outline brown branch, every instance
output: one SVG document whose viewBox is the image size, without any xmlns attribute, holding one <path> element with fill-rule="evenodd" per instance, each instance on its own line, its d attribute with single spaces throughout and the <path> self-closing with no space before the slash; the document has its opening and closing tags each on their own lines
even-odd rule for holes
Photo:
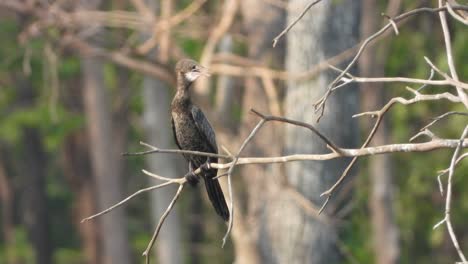
<svg viewBox="0 0 468 264">
<path fill-rule="evenodd" d="M 311 79 L 321 72 L 329 68 L 329 64 L 337 64 L 352 56 L 354 51 L 360 46 L 357 45 L 334 56 L 320 62 L 314 65 L 309 69 L 303 72 L 297 73 L 293 73 L 281 70 L 272 69 L 259 64 L 258 62 L 243 57 L 230 54 L 215 54 L 212 61 L 215 63 L 210 66 L 211 72 L 226 75 L 241 77 L 251 77 L 249 76 L 262 77 L 265 73 L 275 79 L 286 81 L 288 80 L 301 81 L 305 81 Z M 222 64 L 223 59 L 230 62 L 232 64 Z"/>
<path fill-rule="evenodd" d="M 152 11 L 151 11 L 152 9 L 146 4 L 144 0 L 130 0 L 132 4 L 138 12 L 146 18 L 150 20 L 150 21 L 154 21 L 155 19 L 155 17 Z"/>
<path fill-rule="evenodd" d="M 140 54 L 146 54 L 158 44 L 158 38 L 161 33 L 168 31 L 172 28 L 188 19 L 190 17 L 197 11 L 201 8 L 201 7 L 207 0 L 195 0 L 191 4 L 181 11 L 177 13 L 173 16 L 167 19 L 163 20 L 158 23 L 154 25 L 152 34 L 150 38 L 136 48 L 137 52 Z"/>
<path fill-rule="evenodd" d="M 252 112 L 266 121 L 275 121 L 292 124 L 296 126 L 298 126 L 306 128 L 310 130 L 326 143 L 329 148 L 333 151 L 339 154 L 341 151 L 341 149 L 329 139 L 320 132 L 314 127 L 311 125 L 307 123 L 282 117 L 267 115 L 262 114 L 255 110 L 256 109 L 251 109 L 251 113 Z"/>
<path fill-rule="evenodd" d="M 138 71 L 148 75 L 152 76 L 174 87 L 175 83 L 175 79 L 173 75 L 169 70 L 164 67 L 155 64 L 148 61 L 136 59 L 129 56 L 128 55 L 118 51 L 109 51 L 99 48 L 95 47 L 88 43 L 76 37 L 71 35 L 67 35 L 61 40 L 62 45 L 71 48 L 76 51 L 80 53 L 84 56 L 94 56 L 106 59 L 112 62 L 117 64 L 128 68 L 132 70 Z"/>
<path fill-rule="evenodd" d="M 200 60 L 200 64 L 206 67 L 211 68 L 210 66 L 215 49 L 218 43 L 222 37 L 229 29 L 234 20 L 235 15 L 237 12 L 239 4 L 239 0 L 226 0 L 223 5 L 223 9 L 220 20 L 216 26 L 211 32 L 209 37 L 204 47 Z M 201 79 L 196 85 L 196 89 L 199 94 L 204 95 L 208 93 L 208 79 Z"/>
</svg>

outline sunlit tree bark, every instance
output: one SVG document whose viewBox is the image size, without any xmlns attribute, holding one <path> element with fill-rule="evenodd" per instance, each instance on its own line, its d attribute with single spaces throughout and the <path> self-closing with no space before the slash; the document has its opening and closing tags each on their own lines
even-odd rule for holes
<svg viewBox="0 0 468 264">
<path fill-rule="evenodd" d="M 396 225 L 393 205 L 394 201 L 395 184 L 393 182 L 391 159 L 390 155 L 378 155 L 369 159 L 369 172 L 371 183 L 371 195 L 369 201 L 371 221 L 373 230 L 372 234 L 376 263 L 381 264 L 387 264 L 398 263 L 400 254 L 398 237 L 399 235 L 398 226 Z M 367 51 L 362 56 L 359 61 L 360 75 L 368 77 L 376 77 L 385 76 L 384 70 L 385 62 L 387 59 L 389 49 L 389 45 L 385 42 L 377 46 L 369 47 Z M 379 109 L 385 104 L 385 91 L 382 83 L 363 83 L 361 86 L 362 109 Z M 361 36 L 365 37 L 369 36 L 378 30 L 379 24 L 377 3 L 373 0 L 363 0 L 362 11 Z M 388 144 L 388 128 L 387 119 L 384 119 L 378 131 L 375 135 L 373 141 L 375 145 L 379 145 Z M 385 13 L 390 16 L 394 16 L 397 13 L 401 0 L 393 0 L 388 3 L 388 9 Z"/>
<path fill-rule="evenodd" d="M 251 165 L 241 169 L 246 188 L 238 197 L 246 197 L 246 208 L 242 208 L 247 213 L 241 213 L 246 216 L 242 223 L 236 221 L 233 234 L 236 239 L 236 259 L 246 261 L 245 263 L 270 263 L 270 252 L 268 248 L 269 243 L 268 231 L 263 228 L 263 224 L 269 216 L 267 210 L 271 196 L 275 194 L 280 182 L 278 178 L 281 173 L 279 165 Z M 271 42 L 278 29 L 284 26 L 285 11 L 265 1 L 245 0 L 240 4 L 243 17 L 243 28 L 247 32 L 248 44 L 248 55 L 251 59 L 260 61 L 269 66 L 273 64 L 277 67 L 281 67 L 283 60 L 284 44 L 272 50 Z M 242 141 L 248 135 L 258 120 L 249 113 L 250 107 L 265 113 L 278 114 L 271 112 L 271 103 L 281 103 L 269 101 L 264 87 L 258 78 L 249 77 L 245 81 L 245 90 L 243 100 L 243 119 L 240 134 Z M 263 129 L 246 148 L 245 155 L 254 156 L 272 156 L 279 155 L 282 146 L 279 139 L 282 126 L 275 124 L 268 124 L 276 129 Z"/>
<path fill-rule="evenodd" d="M 143 99 L 144 107 L 143 118 L 146 137 L 147 142 L 163 148 L 173 148 L 173 141 L 169 114 L 171 97 L 170 88 L 164 82 L 145 75 L 143 82 Z M 179 216 L 176 208 L 168 217 L 163 229 L 160 234 L 156 246 L 156 257 L 159 263 L 163 264 L 174 263 L 182 263 L 183 257 L 183 250 L 180 231 L 181 227 Z M 169 177 L 174 177 L 179 176 L 177 169 L 181 164 L 175 155 L 150 155 L 146 157 L 146 162 L 150 171 Z M 175 187 L 166 188 L 150 193 L 151 201 L 152 223 L 156 224 L 170 202 L 177 187 Z M 170 13 L 172 8 L 170 1 L 162 1 L 161 7 L 159 1 L 150 0 L 145 1 L 155 14 L 159 10 L 165 14 L 160 19 L 165 19 Z M 168 54 L 168 32 L 161 36 L 165 45 L 160 46 L 157 52 L 150 52 L 149 56 L 153 61 L 157 55 L 160 60 L 167 62 Z M 149 179 L 153 185 L 158 182 L 155 180 Z"/>
<path fill-rule="evenodd" d="M 96 184 L 98 203 L 97 201 L 98 209 L 102 210 L 124 197 L 122 190 L 122 171 L 120 154 L 122 150 L 116 148 L 114 133 L 112 118 L 109 102 L 109 95 L 104 84 L 103 65 L 102 61 L 97 58 L 83 58 L 81 63 L 82 69 L 85 113 L 87 121 L 87 128 L 90 147 L 91 165 Z M 122 209 L 117 209 L 99 218 L 101 228 L 103 236 L 103 246 L 104 262 L 109 264 L 130 263 L 130 255 L 125 211 Z"/>
<path fill-rule="evenodd" d="M 359 30 L 358 21 L 361 1 L 345 1 L 323 1 L 313 7 L 287 35 L 286 69 L 290 72 L 304 72 L 323 60 L 343 51 L 357 43 Z M 331 224 L 307 216 L 301 207 L 287 196 L 279 193 L 269 206 L 269 217 L 266 221 L 265 226 L 269 237 L 265 240 L 270 242 L 268 246 L 269 263 L 339 263 L 339 252 L 336 246 L 337 228 Z M 311 81 L 290 81 L 286 92 L 285 115 L 291 118 L 315 124 L 319 130 L 341 147 L 356 147 L 358 137 L 357 124 L 350 116 L 359 111 L 358 91 L 350 87 L 335 93 L 329 98 L 323 118 L 316 125 L 313 103 L 323 95 L 327 86 L 333 79 L 334 73 L 324 72 Z M 303 195 L 315 204 L 319 205 L 324 201 L 318 196 L 333 184 L 341 174 L 347 164 L 347 159 L 332 160 L 334 161 L 289 163 L 285 166 L 287 181 Z M 329 152 L 319 138 L 299 127 L 287 126 L 285 133 L 285 154 L 300 153 L 318 153 Z M 292 0 L 288 6 L 288 21 L 292 22 L 309 2 L 304 0 Z"/>
</svg>

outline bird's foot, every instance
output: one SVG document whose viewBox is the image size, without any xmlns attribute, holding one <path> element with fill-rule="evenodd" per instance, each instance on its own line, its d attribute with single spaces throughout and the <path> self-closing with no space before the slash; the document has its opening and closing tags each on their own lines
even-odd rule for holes
<svg viewBox="0 0 468 264">
<path fill-rule="evenodd" d="M 210 163 L 208 162 L 205 163 L 200 166 L 200 169 L 204 172 L 205 172 L 211 169 Z"/>
<path fill-rule="evenodd" d="M 198 175 L 195 174 L 193 170 L 190 171 L 190 172 L 185 175 L 185 177 L 187 181 L 190 185 L 195 186 L 198 184 L 199 180 L 199 179 Z"/>
</svg>

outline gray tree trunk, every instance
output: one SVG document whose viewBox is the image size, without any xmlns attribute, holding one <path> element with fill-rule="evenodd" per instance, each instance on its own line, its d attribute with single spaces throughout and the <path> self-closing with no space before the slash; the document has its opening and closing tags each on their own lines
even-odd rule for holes
<svg viewBox="0 0 468 264">
<path fill-rule="evenodd" d="M 369 204 L 372 227 L 372 236 L 376 263 L 381 264 L 394 264 L 399 262 L 400 255 L 399 240 L 399 232 L 394 213 L 393 202 L 395 188 L 391 166 L 391 155 L 378 155 L 373 157 L 369 161 L 369 175 L 371 183 L 371 192 Z M 359 63 L 361 76 L 370 77 L 380 77 L 384 76 L 384 65 L 388 55 L 389 45 L 382 43 L 378 48 L 375 46 L 368 48 L 366 52 L 361 56 Z M 363 83 L 361 86 L 361 92 L 363 100 L 362 107 L 362 111 L 368 111 L 381 108 L 385 102 L 385 92 L 381 83 Z M 362 13 L 361 35 L 365 37 L 369 36 L 378 30 L 379 21 L 381 17 L 378 9 L 377 4 L 374 0 L 363 0 Z M 385 118 L 373 139 L 373 145 L 380 145 L 388 143 L 388 126 Z M 393 0 L 389 2 L 386 15 L 393 16 L 398 12 L 401 0 Z M 368 128 L 373 124 L 368 124 Z M 373 119 L 370 123 L 374 123 Z"/>
<path fill-rule="evenodd" d="M 229 128 L 229 130 L 233 130 L 235 123 L 234 119 L 232 117 L 234 99 L 236 95 L 235 86 L 235 82 L 234 78 L 230 76 L 220 75 L 218 78 L 216 85 L 216 99 L 215 103 L 216 113 L 219 125 L 223 126 L 223 128 Z M 218 52 L 225 53 L 232 53 L 233 49 L 233 37 L 227 33 L 221 40 L 218 46 Z"/>
<path fill-rule="evenodd" d="M 325 223 L 308 217 L 297 204 L 285 195 L 277 194 L 267 209 L 269 216 L 264 224 L 269 237 L 264 239 L 263 254 L 269 256 L 268 263 L 337 263 L 340 257 L 336 246 L 337 228 L 330 223 Z M 304 72 L 316 64 L 353 46 L 358 41 L 360 1 L 352 0 L 342 1 L 323 1 L 313 7 L 287 35 L 286 68 L 291 73 Z M 357 147 L 358 134 L 357 125 L 350 117 L 359 110 L 358 91 L 353 86 L 342 89 L 332 94 L 327 103 L 324 115 L 319 124 L 315 123 L 317 116 L 314 112 L 313 103 L 324 94 L 328 84 L 333 80 L 335 73 L 321 73 L 314 80 L 299 82 L 290 81 L 286 92 L 285 113 L 287 117 L 311 123 L 340 146 L 347 147 Z M 326 162 L 307 162 L 287 163 L 286 168 L 286 176 L 290 184 L 315 204 L 319 205 L 324 201 L 318 196 L 333 184 L 343 171 L 349 160 L 340 159 Z M 297 127 L 287 126 L 285 132 L 285 154 L 300 153 L 324 153 L 329 152 L 322 141 L 308 131 Z M 292 22 L 310 1 L 302 0 L 291 0 L 289 4 L 288 21 Z"/>
<path fill-rule="evenodd" d="M 47 200 L 46 184 L 47 168 L 47 155 L 42 138 L 38 129 L 28 125 L 24 125 L 22 129 L 22 144 L 23 151 L 21 159 L 15 159 L 17 171 L 21 181 L 27 183 L 24 188 L 20 199 L 21 203 L 22 223 L 25 225 L 34 253 L 35 264 L 49 264 L 52 260 L 52 255 L 54 250 L 51 237 L 51 230 L 50 217 Z M 35 90 L 30 81 L 22 76 L 18 76 L 16 82 L 18 90 L 18 98 L 23 104 L 34 105 L 34 100 L 37 96 Z"/>
<path fill-rule="evenodd" d="M 155 146 L 162 148 L 174 148 L 170 119 L 170 102 L 171 100 L 170 89 L 164 82 L 145 75 L 143 82 L 143 93 L 144 107 L 143 118 L 146 137 L 146 141 Z M 181 228 L 179 215 L 176 206 L 166 220 L 158 238 L 156 245 L 156 258 L 160 264 L 176 263 L 182 263 L 183 257 L 180 229 Z M 157 155 L 146 155 L 146 163 L 150 171 L 165 177 L 180 177 L 182 174 L 177 169 L 181 164 L 175 155 Z M 150 192 L 152 222 L 156 225 L 169 204 L 177 189 L 175 186 L 170 186 Z M 146 0 L 147 5 L 152 8 L 152 12 L 156 13 L 159 9 L 157 0 Z M 164 13 L 169 13 L 171 8 L 169 3 L 165 1 Z M 150 178 L 149 182 L 153 185 L 161 182 Z M 150 60 L 156 56 L 156 52 L 154 51 L 149 53 Z"/>
<path fill-rule="evenodd" d="M 46 264 L 51 263 L 53 248 L 51 236 L 50 216 L 47 204 L 46 181 L 45 179 L 47 174 L 45 165 L 47 158 L 41 138 L 38 130 L 34 128 L 26 127 L 23 131 L 25 153 L 23 157 L 25 159 L 22 163 L 23 168 L 27 168 L 27 171 L 22 171 L 22 175 L 28 181 L 28 187 L 24 193 L 24 214 L 23 218 L 27 228 L 34 249 L 36 264 Z"/>
<path fill-rule="evenodd" d="M 160 148 L 173 148 L 173 143 L 169 112 L 170 106 L 169 104 L 170 100 L 169 88 L 161 81 L 146 76 L 143 83 L 144 113 L 144 123 L 146 138 L 149 143 Z M 182 263 L 182 250 L 180 235 L 180 222 L 176 206 L 166 220 L 164 226 L 159 235 L 157 244 L 157 255 L 158 263 L 162 264 L 169 263 Z M 177 162 L 176 156 L 172 155 L 156 155 L 146 155 L 146 163 L 150 171 L 165 177 L 176 177 L 181 175 L 176 169 L 180 163 Z M 154 227 L 169 204 L 177 188 L 173 186 L 169 186 L 151 193 L 151 207 Z M 150 179 L 152 185 L 159 182 Z"/>
<path fill-rule="evenodd" d="M 91 163 L 93 173 L 96 180 L 96 187 L 98 199 L 98 209 L 102 210 L 110 206 L 124 197 L 122 190 L 122 175 L 120 154 L 122 150 L 116 148 L 114 141 L 113 125 L 109 102 L 109 96 L 105 87 L 104 81 L 103 64 L 100 59 L 92 58 L 83 58 L 81 65 L 84 85 L 83 90 L 85 112 L 87 120 L 87 128 L 90 145 Z M 100 222 L 103 236 L 104 263 L 113 264 L 127 264 L 131 262 L 127 230 L 127 224 L 125 212 L 120 208 L 98 218 Z"/>
<path fill-rule="evenodd" d="M 268 216 L 265 209 L 267 208 L 271 198 L 277 194 L 280 170 L 278 165 L 250 165 L 242 168 L 243 179 L 245 183 L 245 193 L 240 194 L 239 197 L 247 197 L 246 208 L 241 208 L 241 202 L 237 201 L 237 205 L 246 213 L 237 211 L 237 215 L 244 215 L 243 224 L 235 218 L 233 233 L 234 243 L 236 251 L 236 260 L 240 263 L 270 263 L 269 237 L 267 232 L 265 232 L 263 223 Z M 240 3 L 243 17 L 243 28 L 247 32 L 248 42 L 248 57 L 269 66 L 276 62 L 276 67 L 283 67 L 284 44 L 272 49 L 271 42 L 279 28 L 284 27 L 285 13 L 282 9 L 274 6 L 266 1 L 244 0 Z M 245 89 L 243 101 L 243 119 L 239 138 L 243 140 L 259 120 L 250 114 L 248 109 L 253 108 L 263 113 L 271 113 L 267 94 L 259 79 L 251 77 L 245 81 Z M 281 143 L 273 144 L 271 142 L 280 142 L 279 138 L 282 128 L 280 124 L 268 124 L 268 128 L 262 129 L 245 149 L 244 155 L 251 156 L 273 156 L 281 154 Z"/>
</svg>

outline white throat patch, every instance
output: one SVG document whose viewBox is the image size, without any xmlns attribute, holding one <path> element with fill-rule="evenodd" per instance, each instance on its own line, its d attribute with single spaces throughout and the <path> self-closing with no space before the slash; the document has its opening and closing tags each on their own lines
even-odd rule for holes
<svg viewBox="0 0 468 264">
<path fill-rule="evenodd" d="M 190 81 L 191 82 L 195 81 L 201 74 L 199 73 L 201 72 L 189 72 L 185 73 L 185 75 L 186 79 Z"/>
</svg>

